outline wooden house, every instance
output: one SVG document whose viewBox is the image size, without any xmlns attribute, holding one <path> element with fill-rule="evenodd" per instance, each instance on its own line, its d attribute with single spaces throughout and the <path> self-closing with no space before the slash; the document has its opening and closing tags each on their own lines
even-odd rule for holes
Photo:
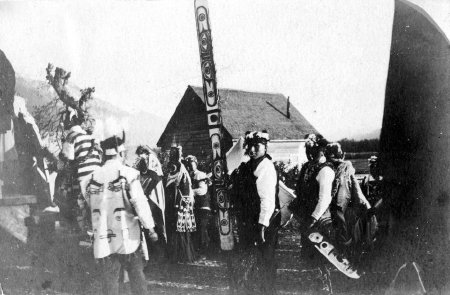
<svg viewBox="0 0 450 295">
<path fill-rule="evenodd" d="M 309 133 L 317 133 L 316 129 L 306 120 L 296 108 L 288 103 L 288 99 L 282 94 L 252 92 L 228 89 L 219 89 L 224 130 L 224 147 L 227 152 L 239 138 L 249 130 L 261 130 L 265 129 L 269 132 L 271 140 L 268 147 L 268 151 L 275 161 L 281 161 L 295 163 L 301 163 L 307 160 L 304 154 L 304 136 Z M 162 151 L 166 151 L 174 144 L 183 146 L 183 156 L 190 154 L 197 156 L 201 160 L 207 160 L 211 152 L 211 145 L 208 131 L 206 109 L 203 97 L 203 91 L 201 87 L 188 86 L 175 111 L 158 141 L 157 145 Z"/>
</svg>

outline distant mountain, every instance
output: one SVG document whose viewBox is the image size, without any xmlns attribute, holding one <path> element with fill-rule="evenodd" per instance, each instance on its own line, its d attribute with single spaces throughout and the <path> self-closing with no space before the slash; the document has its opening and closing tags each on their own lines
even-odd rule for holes
<svg viewBox="0 0 450 295">
<path fill-rule="evenodd" d="M 55 92 L 54 92 L 49 84 L 43 81 L 35 80 L 30 79 L 18 76 L 16 72 L 16 77 L 15 94 L 24 98 L 26 98 L 27 106 L 31 113 L 32 107 L 37 106 L 44 105 L 56 96 Z"/>
<path fill-rule="evenodd" d="M 125 122 L 127 134 L 127 145 L 133 147 L 142 144 L 146 144 L 152 147 L 156 146 L 156 143 L 163 131 L 168 121 L 153 114 L 142 111 L 135 113 L 130 113 L 117 107 L 106 101 L 95 96 L 93 100 L 90 104 L 90 106 L 95 118 L 101 120 L 111 116 L 119 121 Z M 20 96 L 26 99 L 28 110 L 32 112 L 34 106 L 44 105 L 56 97 L 56 94 L 51 86 L 47 83 L 43 81 L 29 79 L 16 74 L 16 95 Z M 79 97 L 79 92 L 80 88 L 75 85 L 69 85 L 69 90 L 75 97 Z"/>
</svg>

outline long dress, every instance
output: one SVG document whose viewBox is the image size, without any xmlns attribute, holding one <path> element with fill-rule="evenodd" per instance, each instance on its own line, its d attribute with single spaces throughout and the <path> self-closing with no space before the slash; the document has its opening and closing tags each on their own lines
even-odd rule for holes
<svg viewBox="0 0 450 295">
<path fill-rule="evenodd" d="M 182 163 L 177 163 L 175 171 L 169 173 L 165 186 L 166 196 L 166 226 L 169 245 L 169 257 L 172 262 L 193 262 L 196 258 L 195 249 L 191 234 L 192 232 L 196 231 L 196 224 L 193 210 L 194 200 L 189 174 Z"/>
<path fill-rule="evenodd" d="M 165 261 L 167 255 L 166 251 L 167 247 L 167 242 L 165 218 L 165 196 L 162 178 L 158 175 L 156 171 L 149 169 L 149 166 L 144 158 L 138 158 L 133 167 L 134 168 L 140 171 L 140 180 L 144 193 L 147 198 L 155 224 L 155 231 L 158 236 L 158 241 L 154 242 L 148 241 L 147 245 L 149 254 L 155 262 L 161 262 Z"/>
</svg>

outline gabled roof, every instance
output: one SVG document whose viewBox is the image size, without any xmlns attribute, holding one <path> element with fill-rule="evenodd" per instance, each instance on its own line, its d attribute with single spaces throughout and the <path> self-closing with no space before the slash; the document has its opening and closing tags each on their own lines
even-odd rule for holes
<svg viewBox="0 0 450 295">
<path fill-rule="evenodd" d="M 269 132 L 270 138 L 274 140 L 301 139 L 308 133 L 318 133 L 316 129 L 308 122 L 292 104 L 290 106 L 290 119 L 286 116 L 287 106 L 287 99 L 283 94 L 251 92 L 228 89 L 219 89 L 219 93 L 221 100 L 221 108 L 224 128 L 236 139 L 244 135 L 246 131 L 252 130 L 259 131 L 265 129 Z M 204 96 L 202 87 L 188 86 L 197 94 L 202 101 Z"/>
</svg>

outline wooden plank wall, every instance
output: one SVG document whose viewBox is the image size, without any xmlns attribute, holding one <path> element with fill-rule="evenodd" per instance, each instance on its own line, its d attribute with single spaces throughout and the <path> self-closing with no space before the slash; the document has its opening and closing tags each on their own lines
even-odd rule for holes
<svg viewBox="0 0 450 295">
<path fill-rule="evenodd" d="M 181 145 L 183 148 L 183 156 L 192 155 L 196 156 L 199 161 L 209 161 L 212 152 L 207 122 L 206 108 L 201 99 L 192 91 L 187 90 L 180 103 L 175 111 L 164 132 L 159 143 L 162 151 L 168 151 L 173 144 Z M 227 132 L 225 134 L 225 149 L 228 150 L 232 145 L 231 138 Z"/>
</svg>

